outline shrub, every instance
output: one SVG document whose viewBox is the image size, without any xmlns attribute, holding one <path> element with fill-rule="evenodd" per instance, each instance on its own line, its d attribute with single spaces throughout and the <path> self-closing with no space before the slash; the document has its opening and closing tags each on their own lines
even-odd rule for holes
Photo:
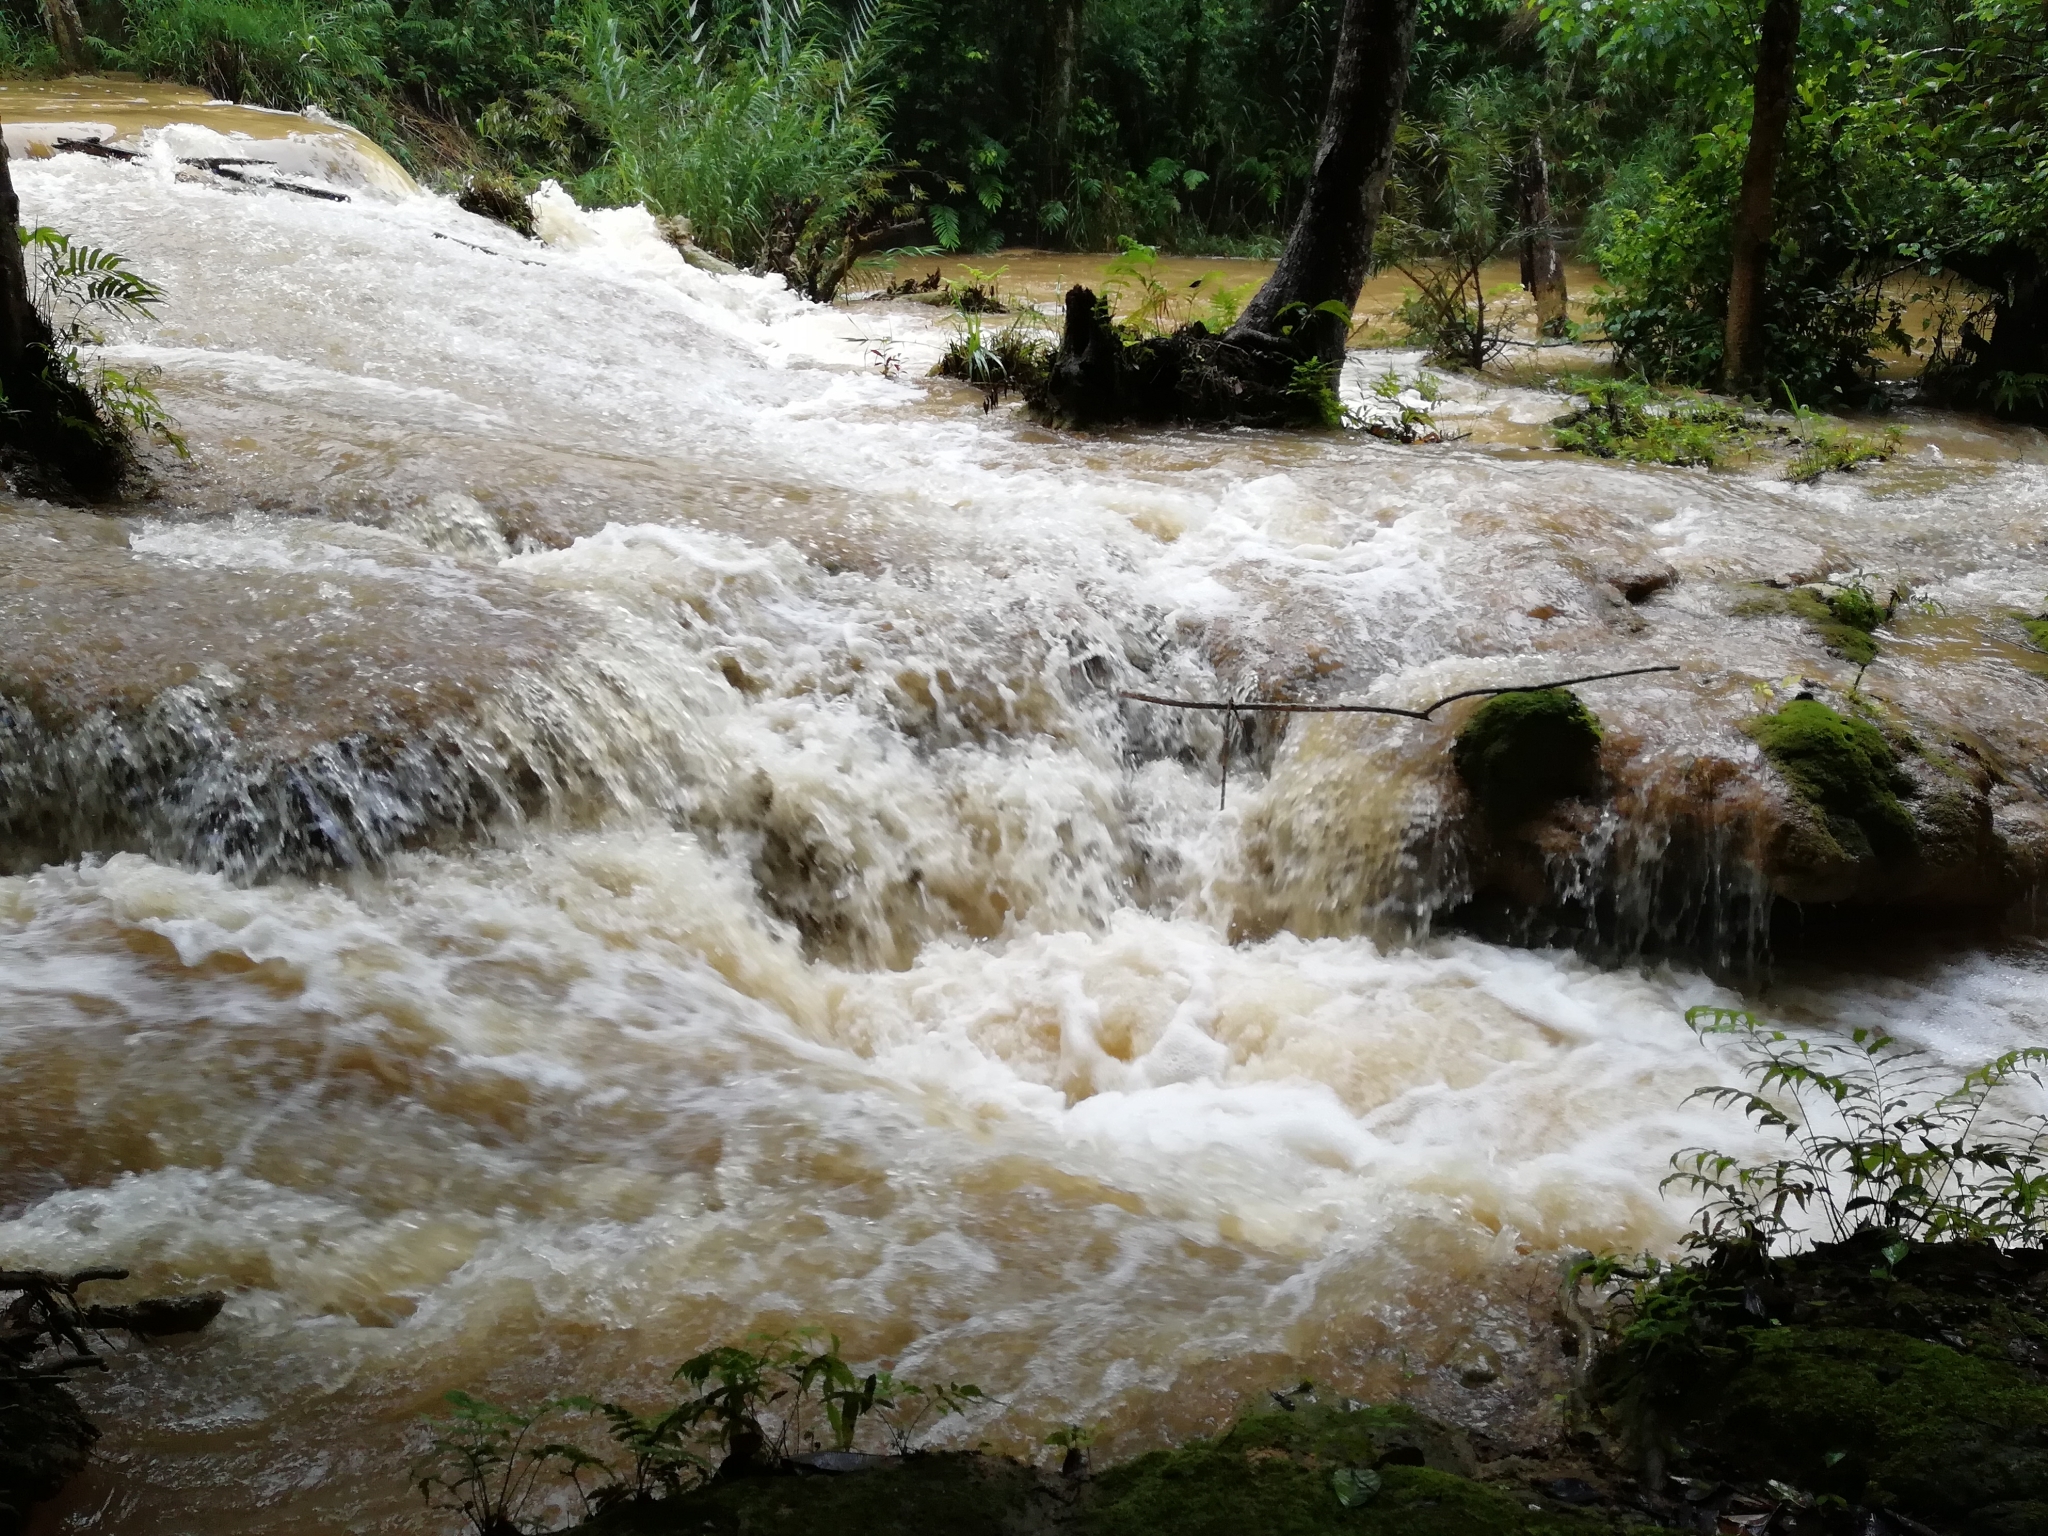
<svg viewBox="0 0 2048 1536">
<path fill-rule="evenodd" d="M 910 1384 L 881 1369 L 862 1375 L 845 1362 L 838 1338 L 812 1329 L 786 1334 L 755 1334 L 741 1344 L 716 1347 L 684 1361 L 673 1377 L 689 1390 L 679 1402 L 645 1415 L 621 1404 L 579 1396 L 555 1399 L 529 1409 L 507 1408 L 458 1391 L 447 1393 L 448 1414 L 427 1421 L 431 1442 L 413 1477 L 429 1508 L 459 1517 L 476 1536 L 517 1536 L 532 1511 L 569 1487 L 589 1513 L 678 1496 L 712 1478 L 771 1469 L 793 1456 L 823 1448 L 853 1450 L 866 1424 L 874 1424 L 889 1450 L 906 1454 L 932 1424 L 985 1400 L 980 1388 L 964 1382 Z M 576 1419 L 600 1422 L 625 1460 L 616 1463 L 580 1444 Z"/>
<path fill-rule="evenodd" d="M 1732 1036 L 1748 1047 L 1742 1071 L 1750 1086 L 1700 1088 L 1693 1097 L 1740 1110 L 1760 1128 L 1781 1134 L 1790 1146 L 1781 1157 L 1750 1161 L 1705 1148 L 1678 1153 L 1667 1186 L 1675 1183 L 1705 1198 L 1687 1245 L 1707 1250 L 1734 1242 L 1770 1247 L 1804 1240 L 1803 1217 L 1818 1217 L 1836 1242 L 1873 1229 L 1905 1241 L 2038 1242 L 2048 1213 L 2048 1127 L 1987 1114 L 1992 1093 L 2018 1078 L 2038 1079 L 2048 1048 L 2017 1048 L 1973 1070 L 1946 1091 L 1937 1086 L 1944 1076 L 1926 1055 L 1878 1029 L 1856 1028 L 1847 1042 L 1810 1042 L 1771 1028 L 1747 1012 L 1698 1006 L 1686 1018 L 1700 1036 Z"/>
<path fill-rule="evenodd" d="M 695 241 L 735 264 L 791 274 L 814 293 L 858 225 L 886 202 L 885 150 L 866 76 L 879 47 L 883 9 L 868 3 L 833 47 L 822 34 L 800 26 L 801 7 L 764 5 L 752 35 L 723 50 L 699 46 L 693 6 L 666 32 L 647 18 L 617 14 L 605 0 L 589 0 L 574 16 L 569 38 L 579 70 L 574 106 L 605 144 L 601 163 L 583 178 L 578 192 L 585 202 L 643 202 L 657 213 L 688 217 Z"/>
<path fill-rule="evenodd" d="M 1611 289 L 1593 302 L 1621 366 L 1650 379 L 1707 388 L 1720 378 L 1733 220 L 1747 133 L 1725 125 L 1684 144 L 1653 140 L 1651 152 L 1664 162 L 1632 167 L 1594 218 L 1599 234 L 1591 251 Z M 1865 268 L 1872 243 L 1826 155 L 1788 155 L 1779 193 L 1781 206 L 1798 210 L 1777 223 L 1764 298 L 1765 365 L 1770 380 L 1809 400 L 1853 404 L 1876 395 L 1876 346 L 1885 341 L 1904 343 L 1899 304 L 1881 290 L 1882 268 Z"/>
<path fill-rule="evenodd" d="M 1593 384 L 1584 391 L 1588 404 L 1554 425 L 1553 440 L 1556 447 L 1595 456 L 1678 466 L 1713 467 L 1747 450 L 1753 441 L 1753 424 L 1741 409 L 1726 402 L 1695 397 L 1665 397 L 1636 380 L 1618 379 Z"/>
</svg>

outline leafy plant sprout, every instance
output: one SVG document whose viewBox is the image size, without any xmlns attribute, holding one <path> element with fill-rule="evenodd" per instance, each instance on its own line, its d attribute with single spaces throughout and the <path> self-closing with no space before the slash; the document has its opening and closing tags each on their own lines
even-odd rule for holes
<svg viewBox="0 0 2048 1536">
<path fill-rule="evenodd" d="M 1907 1242 L 1974 1241 L 2001 1244 L 2040 1240 L 2048 1191 L 2048 1128 L 2039 1117 L 2016 1119 L 1990 1114 L 1995 1093 L 2021 1079 L 2039 1082 L 2048 1047 L 2017 1048 L 1965 1074 L 1958 1085 L 1941 1090 L 1942 1068 L 1880 1029 L 1856 1028 L 1846 1042 L 1808 1041 L 1770 1027 L 1748 1012 L 1701 1006 L 1688 1011 L 1687 1022 L 1702 1038 L 1726 1035 L 1744 1043 L 1747 1086 L 1702 1087 L 1692 1097 L 1740 1110 L 1759 1128 L 1779 1133 L 1789 1145 L 1782 1156 L 1754 1161 L 1712 1149 L 1690 1148 L 1676 1155 L 1665 1187 L 1680 1186 L 1704 1201 L 1686 1246 L 1704 1251 L 1739 1243 L 1769 1248 L 1805 1241 L 1814 1218 L 1834 1241 L 1874 1228 Z"/>
</svg>

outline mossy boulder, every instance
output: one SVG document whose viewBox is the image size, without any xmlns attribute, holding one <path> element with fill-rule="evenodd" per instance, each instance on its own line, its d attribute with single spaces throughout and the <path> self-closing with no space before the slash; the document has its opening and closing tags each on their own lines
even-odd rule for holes
<svg viewBox="0 0 2048 1536">
<path fill-rule="evenodd" d="M 2044 1534 L 2039 1513 L 2048 1506 L 2048 1250 L 2000 1250 L 1984 1243 L 1903 1243 L 1874 1228 L 1794 1255 L 1772 1257 L 1751 1246 L 1730 1244 L 1668 1272 L 1634 1303 L 1622 1328 L 1591 1374 L 1592 1396 L 1629 1440 L 1661 1442 L 1681 1475 L 1767 1492 L 1772 1482 L 1843 1501 L 1840 1517 L 1819 1524 L 1826 1532 L 1867 1530 L 1856 1510 L 1891 1510 L 1943 1532 Z"/>
<path fill-rule="evenodd" d="M 1914 821 L 1899 800 L 1899 792 L 1909 787 L 1884 736 L 1868 722 L 1844 716 L 1816 699 L 1798 699 L 1772 714 L 1751 718 L 1743 727 L 1794 791 L 1818 813 L 1837 854 L 1851 860 L 1898 860 L 1913 853 L 1917 839 Z"/>
<path fill-rule="evenodd" d="M 1527 819 L 1559 799 L 1596 793 L 1600 780 L 1598 756 L 1602 732 L 1596 716 L 1574 695 L 1563 688 L 1501 694 L 1480 707 L 1458 732 L 1452 747 L 1453 764 L 1492 823 L 1506 827 Z"/>
<path fill-rule="evenodd" d="M 455 198 L 459 206 L 469 212 L 502 224 L 529 239 L 535 236 L 534 214 L 526 198 L 508 178 L 479 172 L 468 179 Z"/>
<path fill-rule="evenodd" d="M 2034 647 L 2044 652 L 2048 652 L 2048 613 L 2037 617 L 2018 616 L 2021 627 L 2025 631 Z"/>
<path fill-rule="evenodd" d="M 1745 1360 L 1713 1397 L 1713 1417 L 1695 1426 L 1727 1459 L 1799 1487 L 1875 1507 L 1897 1506 L 1922 1520 L 1955 1521 L 1995 1508 L 2048 1498 L 2048 1391 L 2008 1364 L 1885 1329 L 1795 1327 L 1747 1330 Z"/>
<path fill-rule="evenodd" d="M 656 1502 L 618 1507 L 578 1528 L 586 1536 L 651 1536 L 655 1533 L 686 1533 L 691 1536 L 812 1536 L 822 1532 L 858 1533 L 862 1536 L 938 1536 L 956 1533 L 1019 1536 L 1070 1528 L 1076 1487 L 1010 1459 L 969 1453 L 934 1453 L 895 1458 L 866 1471 L 744 1477 L 718 1481 L 681 1496 Z"/>
<path fill-rule="evenodd" d="M 822 1531 L 858 1531 L 864 1536 L 1317 1536 L 1592 1536 L 1617 1529 L 1609 1518 L 1552 1506 L 1521 1492 L 1472 1480 L 1475 1458 L 1464 1434 L 1403 1406 L 1347 1409 L 1304 1402 L 1292 1410 L 1250 1414 L 1220 1437 L 1152 1453 L 1085 1478 L 1065 1477 L 1003 1458 L 971 1453 L 941 1453 L 877 1459 L 867 1470 L 835 1475 L 797 1473 L 721 1480 L 677 1498 L 615 1509 L 582 1527 L 583 1536 L 740 1536 L 809 1536 Z"/>
</svg>

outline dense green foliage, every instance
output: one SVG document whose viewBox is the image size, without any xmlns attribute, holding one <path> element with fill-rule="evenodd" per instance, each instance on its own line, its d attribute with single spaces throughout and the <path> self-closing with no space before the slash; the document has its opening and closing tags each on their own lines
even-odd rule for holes
<svg viewBox="0 0 2048 1536">
<path fill-rule="evenodd" d="M 1212 253 L 1273 251 L 1298 201 L 1314 151 L 1339 0 L 1080 0 L 1072 54 L 1059 52 L 1058 6 L 902 0 L 89 0 L 83 9 L 102 62 L 273 106 L 320 104 L 365 126 L 424 172 L 556 176 L 587 200 L 637 200 L 692 221 L 698 241 L 740 263 L 789 272 L 813 292 L 871 248 L 985 249 L 1024 241 L 1112 249 L 1119 238 Z M 1720 0 L 1426 0 L 1381 257 L 1415 285 L 1406 319 L 1438 358 L 1482 365 L 1504 340 L 1487 269 L 1530 235 L 1519 193 L 1539 145 L 1559 234 L 1598 264 L 1607 287 L 1593 305 L 1627 370 L 1696 387 L 1718 383 L 1736 186 L 1747 144 L 1757 8 Z M 2024 416 L 2048 414 L 2048 21 L 2036 0 L 1851 0 L 1804 7 L 1795 107 L 1778 184 L 1763 317 L 1770 393 L 1824 406 L 1874 397 L 1886 353 L 1917 346 L 1935 393 Z M 0 50 L 16 72 L 52 66 L 32 0 L 0 4 Z"/>
</svg>

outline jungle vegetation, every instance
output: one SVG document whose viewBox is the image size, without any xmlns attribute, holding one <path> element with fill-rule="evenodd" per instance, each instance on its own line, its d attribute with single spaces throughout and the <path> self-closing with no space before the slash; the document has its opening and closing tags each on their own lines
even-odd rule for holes
<svg viewBox="0 0 2048 1536">
<path fill-rule="evenodd" d="M 70 63 L 185 81 L 225 96 L 288 109 L 316 103 L 366 129 L 431 180 L 530 186 L 551 175 L 587 201 L 636 201 L 691 221 L 695 240 L 720 255 L 829 293 L 857 259 L 878 249 L 982 250 L 1023 243 L 1110 250 L 1126 239 L 1181 252 L 1278 255 L 1312 187 L 1347 5 L 1341 0 L 186 0 L 7 0 L 0 8 L 0 63 L 15 73 L 56 72 Z M 2048 11 L 2026 0 L 1436 0 L 1365 7 L 1374 28 L 1405 12 L 1414 37 L 1373 261 L 1426 279 L 1412 324 L 1444 361 L 1484 364 L 1497 340 L 1480 266 L 1517 255 L 1551 332 L 1566 330 L 1560 253 L 1596 264 L 1603 283 L 1591 318 L 1643 379 L 1830 407 L 1872 398 L 1882 348 L 1917 345 L 1934 396 L 2019 417 L 2048 418 Z M 1288 290 L 1249 318 L 1270 335 L 1274 312 L 1303 297 Z"/>
</svg>

